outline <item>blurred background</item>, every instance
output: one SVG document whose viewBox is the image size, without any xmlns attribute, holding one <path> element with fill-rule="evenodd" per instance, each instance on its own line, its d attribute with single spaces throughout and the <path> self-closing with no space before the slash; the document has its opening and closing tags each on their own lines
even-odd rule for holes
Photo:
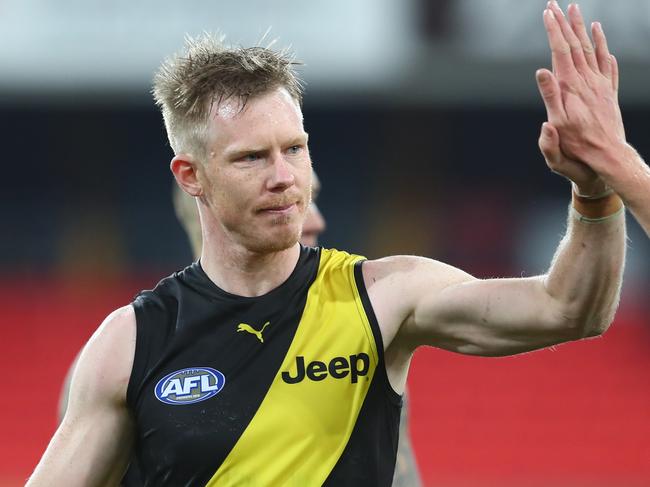
<svg viewBox="0 0 650 487">
<path fill-rule="evenodd" d="M 321 243 L 374 257 L 401 252 L 426 255 L 460 267 L 478 277 L 529 276 L 544 272 L 565 229 L 570 190 L 568 182 L 550 173 L 536 147 L 545 113 L 534 82 L 534 70 L 550 64 L 542 18 L 543 0 L 369 0 L 313 2 L 294 0 L 186 1 L 3 0 L 0 4 L 0 118 L 4 162 L 0 180 L 0 288 L 2 365 L 5 395 L 1 402 L 0 486 L 22 485 L 36 464 L 56 426 L 56 401 L 66 370 L 83 343 L 109 312 L 192 260 L 188 242 L 174 216 L 171 200 L 172 176 L 167 166 L 172 156 L 161 119 L 149 95 L 151 76 L 163 58 L 181 49 L 185 33 L 223 32 L 231 43 L 249 45 L 277 37 L 277 47 L 290 46 L 305 64 L 300 71 L 307 84 L 304 111 L 314 164 L 324 185 L 318 202 L 329 223 Z M 515 486 L 650 486 L 650 241 L 629 217 L 628 261 L 622 303 L 614 325 L 604 338 L 505 359 L 471 358 L 431 349 L 418 351 L 410 374 L 412 436 L 425 485 L 448 487 Z M 621 100 L 629 142 L 650 159 L 650 0 L 582 0 L 581 8 L 588 20 L 601 20 L 621 69 Z"/>
</svg>

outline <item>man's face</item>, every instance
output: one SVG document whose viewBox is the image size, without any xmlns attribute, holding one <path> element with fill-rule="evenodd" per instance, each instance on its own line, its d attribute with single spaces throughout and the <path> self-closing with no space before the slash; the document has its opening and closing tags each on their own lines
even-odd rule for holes
<svg viewBox="0 0 650 487">
<path fill-rule="evenodd" d="M 307 211 L 303 226 L 301 238 L 300 240 L 303 245 L 310 246 L 316 246 L 318 243 L 318 236 L 326 229 L 325 221 L 316 203 L 321 186 L 319 178 L 314 171 L 312 177 L 312 199 Z"/>
<path fill-rule="evenodd" d="M 218 225 L 229 240 L 253 252 L 267 252 L 283 250 L 295 244 L 300 236 L 305 214 L 310 202 L 311 174 L 311 162 L 307 145 L 307 135 L 303 129 L 302 114 L 298 105 L 282 87 L 265 94 L 251 98 L 242 112 L 237 101 L 227 101 L 213 107 L 210 117 L 208 144 L 209 157 L 205 169 L 203 182 L 205 198 Z"/>
</svg>

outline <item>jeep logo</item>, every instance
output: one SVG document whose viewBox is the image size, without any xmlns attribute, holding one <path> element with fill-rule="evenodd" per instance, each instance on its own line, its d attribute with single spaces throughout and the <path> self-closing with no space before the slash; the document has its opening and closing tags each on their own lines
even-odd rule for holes
<svg viewBox="0 0 650 487">
<path fill-rule="evenodd" d="M 366 376 L 369 370 L 370 363 L 370 359 L 368 355 L 364 353 L 356 355 L 351 355 L 347 358 L 343 357 L 335 357 L 330 360 L 329 364 L 321 361 L 313 361 L 305 365 L 305 358 L 302 356 L 296 356 L 296 374 L 293 376 L 287 371 L 282 372 L 282 379 L 289 384 L 294 384 L 303 381 L 306 377 L 313 381 L 321 381 L 330 376 L 336 379 L 343 379 L 349 375 L 351 383 L 356 383 L 359 377 Z"/>
</svg>

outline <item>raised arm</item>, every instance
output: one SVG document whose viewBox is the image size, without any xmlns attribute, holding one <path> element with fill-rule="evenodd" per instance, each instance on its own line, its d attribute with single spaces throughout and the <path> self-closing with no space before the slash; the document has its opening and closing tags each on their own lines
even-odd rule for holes
<svg viewBox="0 0 650 487">
<path fill-rule="evenodd" d="M 621 199 L 608 189 L 604 181 L 582 161 L 600 158 L 624 150 L 625 144 L 620 113 L 614 99 L 611 73 L 594 68 L 594 59 L 588 59 L 577 37 L 568 42 L 563 35 L 564 17 L 547 9 L 544 14 L 556 76 L 544 69 L 538 72 L 541 88 L 545 80 L 555 83 L 560 97 L 545 96 L 550 122 L 544 125 L 539 143 L 550 169 L 572 181 L 573 193 L 566 235 L 559 246 L 546 275 L 531 278 L 479 280 L 453 267 L 431 260 L 413 257 L 393 257 L 364 264 L 364 279 L 383 334 L 389 378 L 398 391 L 403 383 L 412 351 L 420 345 L 432 345 L 461 353 L 490 356 L 514 354 L 603 333 L 612 321 L 618 303 L 625 255 L 625 216 Z M 599 39 L 594 56 L 603 54 L 603 39 Z"/>
<path fill-rule="evenodd" d="M 569 157 L 581 161 L 598 175 L 604 183 L 619 195 L 650 237 L 650 169 L 639 154 L 626 142 L 622 119 L 618 103 L 619 71 L 617 60 L 609 51 L 605 35 L 600 23 L 593 23 L 591 27 L 593 44 L 587 33 L 582 15 L 577 5 L 569 5 L 567 18 L 556 3 L 551 1 L 549 13 L 545 14 L 545 23 L 553 55 L 553 74 L 543 69 L 538 74 L 538 85 L 547 109 L 549 123 L 545 127 L 541 143 L 545 153 L 562 151 Z M 576 134 L 566 124 L 567 117 L 580 116 L 590 109 L 590 104 L 582 101 L 580 94 L 593 96 L 598 101 L 610 108 L 607 118 L 596 119 L 601 125 L 601 134 L 594 132 L 594 137 L 587 146 L 581 141 L 576 145 Z M 581 89 L 584 84 L 589 85 L 590 90 Z"/>
<path fill-rule="evenodd" d="M 393 346 L 408 353 L 423 345 L 430 345 L 465 354 L 488 356 L 511 355 L 569 341 L 602 334 L 612 321 L 619 299 L 625 250 L 624 215 L 620 212 L 613 217 L 598 223 L 582 222 L 574 214 L 570 214 L 567 234 L 560 244 L 547 274 L 535 277 L 479 280 L 451 266 L 429 259 L 407 256 L 392 257 L 364 264 L 364 279 L 383 334 L 386 348 Z"/>
<path fill-rule="evenodd" d="M 388 377 L 396 391 L 403 391 L 412 354 L 420 345 L 429 345 L 465 354 L 487 356 L 499 356 L 515 354 L 604 333 L 612 321 L 619 299 L 625 252 L 625 225 L 623 211 L 615 211 L 610 218 L 590 223 L 571 210 L 566 236 L 560 244 L 547 274 L 539 277 L 479 280 L 449 265 L 421 257 L 401 256 L 366 262 L 363 266 L 364 281 L 382 333 Z"/>
<path fill-rule="evenodd" d="M 126 405 L 126 391 L 130 375 L 135 347 L 135 316 L 132 306 L 127 306 L 112 313 L 97 330 L 81 354 L 72 379 L 69 404 L 63 420 L 28 483 L 28 487 L 47 486 L 63 486 L 68 487 L 118 485 L 128 463 L 132 441 L 132 424 Z"/>
</svg>

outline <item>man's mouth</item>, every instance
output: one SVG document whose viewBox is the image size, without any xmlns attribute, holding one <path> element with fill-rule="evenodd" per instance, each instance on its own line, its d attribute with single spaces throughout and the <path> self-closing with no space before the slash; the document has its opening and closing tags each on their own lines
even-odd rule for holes
<svg viewBox="0 0 650 487">
<path fill-rule="evenodd" d="M 278 216 L 286 215 L 292 212 L 296 207 L 296 203 L 290 203 L 292 204 L 271 206 L 263 208 L 259 211 L 266 213 Z"/>
</svg>

